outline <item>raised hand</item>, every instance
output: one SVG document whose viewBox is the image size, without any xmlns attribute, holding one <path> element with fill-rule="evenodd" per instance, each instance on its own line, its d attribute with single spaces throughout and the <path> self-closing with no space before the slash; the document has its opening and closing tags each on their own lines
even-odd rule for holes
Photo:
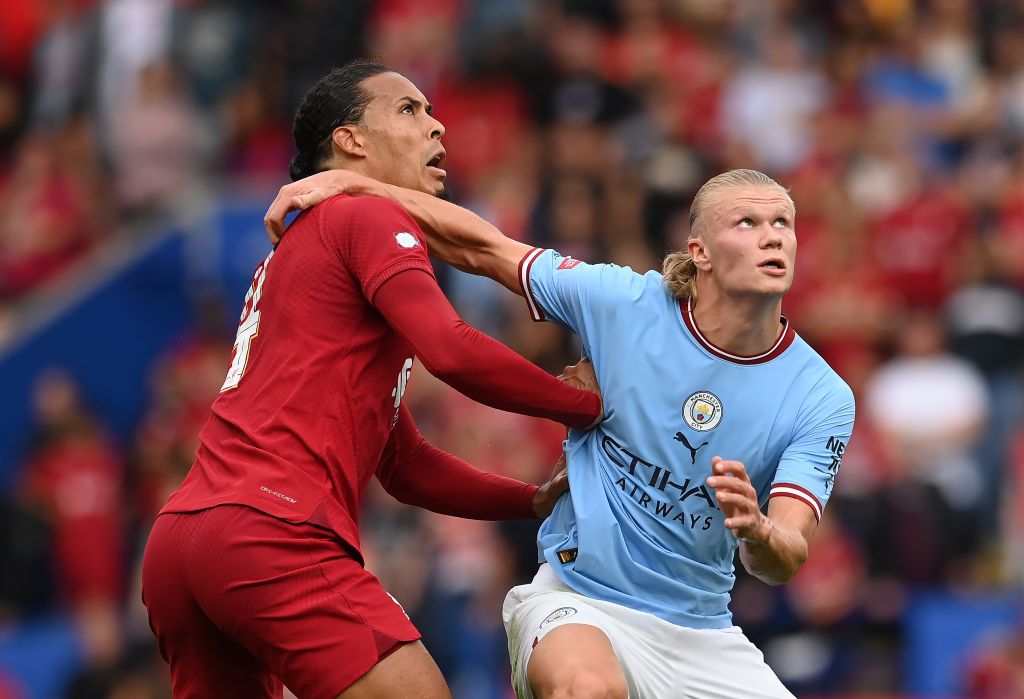
<svg viewBox="0 0 1024 699">
<path fill-rule="evenodd" d="M 725 518 L 724 525 L 733 532 L 737 539 L 746 543 L 757 544 L 766 543 L 770 537 L 773 527 L 772 521 L 761 512 L 757 498 L 757 494 L 742 462 L 722 459 L 719 455 L 712 458 L 713 475 L 707 479 L 708 486 L 713 488 Z"/>
</svg>

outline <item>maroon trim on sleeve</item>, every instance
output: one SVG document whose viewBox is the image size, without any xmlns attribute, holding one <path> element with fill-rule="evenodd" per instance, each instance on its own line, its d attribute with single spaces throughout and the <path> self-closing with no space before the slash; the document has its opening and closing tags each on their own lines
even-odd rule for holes
<svg viewBox="0 0 1024 699">
<path fill-rule="evenodd" d="M 414 273 L 398 273 L 382 285 L 374 299 L 374 304 L 390 325 L 408 341 L 428 371 L 460 392 L 477 401 L 502 410 L 551 419 L 574 428 L 588 428 L 600 416 L 601 402 L 596 394 L 574 388 L 550 375 L 500 343 L 466 324 L 455 312 L 432 277 Z"/>
<path fill-rule="evenodd" d="M 799 500 L 812 509 L 817 522 L 820 522 L 823 510 L 821 503 L 816 496 L 807 489 L 799 485 L 788 483 L 776 483 L 771 486 L 769 498 L 776 497 L 787 497 Z"/>
<path fill-rule="evenodd" d="M 520 285 L 523 291 L 523 295 L 526 300 L 531 318 L 537 322 L 546 320 L 543 311 L 532 294 L 529 281 L 533 264 L 536 260 L 545 250 L 541 248 L 532 248 L 521 260 L 518 267 Z"/>
</svg>

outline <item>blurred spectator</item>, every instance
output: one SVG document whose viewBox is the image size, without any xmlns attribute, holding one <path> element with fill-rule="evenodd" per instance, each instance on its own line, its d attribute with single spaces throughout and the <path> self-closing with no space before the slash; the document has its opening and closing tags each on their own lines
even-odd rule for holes
<svg viewBox="0 0 1024 699">
<path fill-rule="evenodd" d="M 104 196 L 95 153 L 88 135 L 88 124 L 76 118 L 54 133 L 35 132 L 22 142 L 15 166 L 0 187 L 0 298 L 18 296 L 65 269 L 88 249 L 101 234 L 105 221 Z"/>
<path fill-rule="evenodd" d="M 111 120 L 112 125 L 111 142 L 113 157 L 114 191 L 119 207 L 130 216 L 166 209 L 173 198 L 198 184 L 195 132 L 199 125 L 189 103 L 185 98 L 176 74 L 168 63 L 158 62 L 139 69 L 137 89 L 121 103 Z"/>
<path fill-rule="evenodd" d="M 134 98 L 139 75 L 145 68 L 166 59 L 169 52 L 172 0 L 103 0 L 97 9 L 95 57 L 96 63 L 94 80 L 96 87 L 95 105 L 100 135 L 106 153 L 113 155 L 110 137 L 117 136 L 114 121 L 124 105 Z"/>
<path fill-rule="evenodd" d="M 72 0 L 50 0 L 44 5 L 47 13 L 47 28 L 36 46 L 34 63 L 35 85 L 31 119 L 34 128 L 45 130 L 57 129 L 84 106 L 89 86 L 89 53 L 92 27 L 79 3 Z"/>
<path fill-rule="evenodd" d="M 896 484 L 886 490 L 884 497 L 893 509 L 878 523 L 883 529 L 878 535 L 889 550 L 888 566 L 911 583 L 934 584 L 950 576 L 970 575 L 969 569 L 953 565 L 978 545 L 982 511 L 997 505 L 983 499 L 985 484 L 973 449 L 989 418 L 988 393 L 982 376 L 969 364 L 945 351 L 945 337 L 937 316 L 922 310 L 907 316 L 898 334 L 896 357 L 881 366 L 867 384 L 861 406 L 861 420 L 869 420 L 895 468 Z"/>
<path fill-rule="evenodd" d="M 990 398 L 988 425 L 980 442 L 979 461 L 983 478 L 983 499 L 992 505 L 984 510 L 986 531 L 992 534 L 997 533 L 1000 509 L 1005 505 L 1002 495 L 1008 469 L 1004 466 L 1009 461 L 1011 441 L 1024 413 L 1024 293 L 1010 284 L 1004 272 L 993 258 L 991 248 L 977 243 L 972 254 L 965 257 L 962 263 L 964 283 L 947 301 L 946 312 L 952 351 L 974 365 L 985 378 Z"/>
<path fill-rule="evenodd" d="M 823 106 L 827 98 L 827 86 L 821 73 L 815 67 L 806 47 L 794 30 L 778 26 L 763 47 L 763 54 L 735 74 L 725 88 L 722 107 L 723 131 L 740 146 L 749 157 L 733 156 L 734 160 L 750 162 L 755 167 L 774 173 L 786 173 L 800 163 L 807 155 L 811 144 L 806 137 L 810 120 Z"/>
<path fill-rule="evenodd" d="M 30 507 L 39 512 L 50 527 L 56 580 L 59 597 L 79 623 L 86 652 L 94 663 L 103 664 L 115 660 L 120 649 L 118 610 L 124 587 L 124 559 L 122 463 L 110 441 L 84 406 L 77 387 L 70 377 L 57 370 L 42 377 L 36 386 L 35 405 L 37 432 L 26 463 L 21 499 Z"/>
</svg>

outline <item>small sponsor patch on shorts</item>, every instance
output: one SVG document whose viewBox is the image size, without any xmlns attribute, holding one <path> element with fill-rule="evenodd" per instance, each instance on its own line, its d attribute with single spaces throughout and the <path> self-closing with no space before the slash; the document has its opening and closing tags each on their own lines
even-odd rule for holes
<svg viewBox="0 0 1024 699">
<path fill-rule="evenodd" d="M 577 614 L 577 609 L 570 607 L 562 607 L 557 609 L 546 617 L 541 623 L 539 627 L 543 628 L 546 624 Z"/>
</svg>

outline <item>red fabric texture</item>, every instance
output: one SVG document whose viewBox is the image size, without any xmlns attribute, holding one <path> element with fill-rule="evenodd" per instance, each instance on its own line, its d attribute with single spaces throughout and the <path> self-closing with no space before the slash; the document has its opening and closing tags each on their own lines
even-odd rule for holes
<svg viewBox="0 0 1024 699">
<path fill-rule="evenodd" d="M 413 349 L 369 302 L 378 287 L 395 273 L 414 268 L 432 275 L 422 232 L 404 210 L 386 199 L 333 197 L 299 217 L 289 234 L 255 274 L 240 327 L 256 323 L 256 332 L 246 339 L 240 333 L 234 356 L 242 370 L 237 386 L 220 392 L 200 439 L 196 461 L 181 488 L 169 500 L 163 512 L 193 511 L 227 503 L 245 504 L 290 522 L 303 522 L 319 511 L 318 520 L 358 550 L 359 502 L 378 465 L 398 415 L 413 361 Z"/>
<path fill-rule="evenodd" d="M 364 569 L 357 556 L 328 531 L 310 524 L 291 524 L 242 506 L 225 506 L 194 513 L 161 515 L 156 522 L 147 545 L 142 568 L 143 596 L 162 656 L 170 664 L 173 695 L 177 698 L 268 699 L 281 697 L 281 682 L 298 696 L 313 699 L 334 699 L 400 644 L 418 639 L 420 634 L 375 577 Z"/>
</svg>

